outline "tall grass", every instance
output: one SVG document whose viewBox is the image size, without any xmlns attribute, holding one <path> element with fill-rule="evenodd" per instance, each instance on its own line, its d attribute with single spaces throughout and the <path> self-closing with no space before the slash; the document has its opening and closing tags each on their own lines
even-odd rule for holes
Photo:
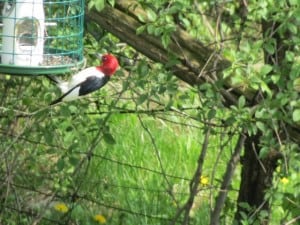
<svg viewBox="0 0 300 225">
<path fill-rule="evenodd" d="M 83 188 L 99 201 L 94 208 L 107 216 L 112 224 L 169 224 L 168 218 L 173 218 L 178 208 L 182 206 L 188 197 L 189 189 L 189 183 L 195 171 L 203 137 L 202 129 L 198 129 L 190 126 L 171 124 L 161 119 L 156 119 L 146 116 L 129 115 L 113 115 L 109 123 L 111 132 L 115 140 L 115 144 L 108 144 L 104 142 L 97 148 L 96 155 L 92 160 L 86 180 L 90 182 Z M 191 214 L 194 224 L 208 224 L 211 197 L 210 185 L 202 187 L 203 189 L 196 198 Z M 207 177 L 214 186 L 219 182 L 211 182 L 210 178 L 217 155 L 220 150 L 218 136 L 212 136 L 208 155 L 204 167 L 203 175 Z M 221 178 L 230 152 L 224 152 L 222 160 L 218 164 L 215 176 L 216 181 Z"/>
</svg>

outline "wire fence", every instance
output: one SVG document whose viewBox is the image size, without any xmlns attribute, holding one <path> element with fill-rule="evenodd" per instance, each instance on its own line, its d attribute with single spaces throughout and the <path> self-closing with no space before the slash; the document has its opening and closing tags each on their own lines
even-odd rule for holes
<svg viewBox="0 0 300 225">
<path fill-rule="evenodd" d="M 107 107 L 97 111 L 79 112 L 66 105 L 56 109 L 47 107 L 32 113 L 26 113 L 21 104 L 16 106 L 18 96 L 22 97 L 26 90 L 24 86 L 11 93 L 4 91 L 2 96 L 0 137 L 1 141 L 0 174 L 0 224 L 147 224 L 207 224 L 214 205 L 215 198 L 219 191 L 236 195 L 236 190 L 232 187 L 220 190 L 223 172 L 234 148 L 236 131 L 222 126 L 222 124 L 192 116 L 187 112 L 201 110 L 200 106 L 177 109 L 173 106 L 167 109 L 157 108 L 148 110 L 140 109 L 125 109 L 118 106 L 128 88 L 118 93 Z M 164 125 L 161 130 L 168 129 L 169 125 L 174 127 L 168 132 L 184 132 L 185 127 L 198 131 L 202 136 L 195 141 L 197 148 L 193 153 L 195 157 L 191 159 L 185 159 L 190 153 L 177 156 L 181 159 L 176 162 L 163 157 L 163 148 L 156 139 L 158 135 L 153 133 L 153 128 L 149 128 L 149 121 L 161 121 Z M 109 153 L 109 148 L 115 144 L 108 125 L 113 115 L 135 115 L 139 128 L 133 127 L 127 129 L 136 129 L 144 135 L 136 138 L 145 138 L 150 151 L 134 159 L 130 158 L 128 152 L 136 151 L 134 143 L 128 143 L 131 148 L 115 154 Z M 98 126 L 88 124 L 82 117 L 93 117 L 97 117 L 87 121 L 99 121 Z M 12 90 L 7 81 L 1 85 L 3 89 Z M 208 156 L 210 158 L 208 168 L 203 168 Z M 72 136 L 75 132 L 78 139 L 82 133 L 82 140 L 78 140 Z M 19 78 L 26 83 L 31 81 L 27 78 Z M 78 129 L 72 123 L 78 123 L 82 123 Z M 180 152 L 174 149 L 173 156 Z M 147 163 L 147 157 L 154 163 Z M 64 107 L 68 107 L 68 112 L 64 112 Z M 183 148 L 174 144 L 175 148 Z M 124 141 L 131 142 L 127 137 Z M 225 148 L 229 150 L 225 155 Z M 173 117 L 182 118 L 178 120 Z M 19 82 L 17 77 L 15 82 Z M 136 103 L 136 99 L 131 100 Z M 60 116 L 59 120 L 56 115 Z"/>
</svg>

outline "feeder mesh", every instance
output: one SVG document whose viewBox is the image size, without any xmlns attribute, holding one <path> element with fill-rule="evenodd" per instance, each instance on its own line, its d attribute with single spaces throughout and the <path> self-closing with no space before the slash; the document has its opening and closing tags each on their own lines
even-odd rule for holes
<svg viewBox="0 0 300 225">
<path fill-rule="evenodd" d="M 63 73 L 79 67 L 83 64 L 83 30 L 84 8 L 84 0 L 54 1 L 39 1 L 35 0 L 11 1 L 6 1 L 0 0 L 0 8 L 2 13 L 0 17 L 2 25 L 0 29 L 1 56 L 0 69 L 1 73 L 32 75 L 43 74 L 54 74 Z"/>
</svg>

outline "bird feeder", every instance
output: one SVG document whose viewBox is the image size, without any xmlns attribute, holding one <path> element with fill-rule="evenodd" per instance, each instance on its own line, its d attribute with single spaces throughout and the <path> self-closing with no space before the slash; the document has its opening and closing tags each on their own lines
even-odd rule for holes
<svg viewBox="0 0 300 225">
<path fill-rule="evenodd" d="M 34 0 L 0 0 L 0 9 L 2 9 L 0 19 L 2 23 L 0 29 L 0 39 L 1 49 L 0 54 L 1 58 L 0 65 L 0 73 L 23 75 L 56 74 L 68 72 L 72 70 L 81 67 L 83 63 L 83 30 L 84 8 L 84 0 L 66 0 L 62 1 Z"/>
</svg>

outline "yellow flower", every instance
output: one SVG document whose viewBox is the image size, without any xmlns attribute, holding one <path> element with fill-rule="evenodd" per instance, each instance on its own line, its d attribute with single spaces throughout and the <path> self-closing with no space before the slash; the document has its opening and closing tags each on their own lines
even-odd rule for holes
<svg viewBox="0 0 300 225">
<path fill-rule="evenodd" d="M 201 176 L 200 179 L 200 184 L 204 186 L 208 185 L 209 184 L 209 180 L 208 177 L 204 176 Z"/>
<path fill-rule="evenodd" d="M 280 182 L 285 185 L 286 184 L 290 181 L 285 177 L 284 177 L 280 179 Z"/>
<path fill-rule="evenodd" d="M 55 204 L 54 205 L 54 209 L 59 212 L 64 213 L 68 212 L 69 209 L 67 205 L 63 203 L 57 203 Z"/>
<path fill-rule="evenodd" d="M 103 215 L 99 214 L 98 214 L 94 216 L 94 220 L 100 224 L 105 224 L 106 223 L 106 219 Z"/>
</svg>

